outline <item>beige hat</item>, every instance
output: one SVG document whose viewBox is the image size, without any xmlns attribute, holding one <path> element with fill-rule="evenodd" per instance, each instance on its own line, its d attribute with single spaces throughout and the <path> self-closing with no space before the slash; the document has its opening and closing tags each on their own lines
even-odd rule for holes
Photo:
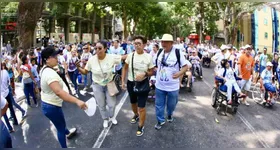
<svg viewBox="0 0 280 150">
<path fill-rule="evenodd" d="M 162 37 L 161 41 L 169 41 L 173 42 L 173 36 L 170 34 L 164 34 Z"/>
</svg>

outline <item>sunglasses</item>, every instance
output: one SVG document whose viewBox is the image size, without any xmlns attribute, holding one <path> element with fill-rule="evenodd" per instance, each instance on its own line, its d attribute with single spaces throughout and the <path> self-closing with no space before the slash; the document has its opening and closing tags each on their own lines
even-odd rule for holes
<svg viewBox="0 0 280 150">
<path fill-rule="evenodd" d="M 96 49 L 101 50 L 104 48 L 102 47 L 96 47 Z"/>
</svg>

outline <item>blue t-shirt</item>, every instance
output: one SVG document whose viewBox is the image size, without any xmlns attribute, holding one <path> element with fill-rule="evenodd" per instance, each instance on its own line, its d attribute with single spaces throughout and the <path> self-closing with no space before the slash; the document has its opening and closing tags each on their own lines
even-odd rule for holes
<svg viewBox="0 0 280 150">
<path fill-rule="evenodd" d="M 272 72 L 267 70 L 266 68 L 261 74 L 261 77 L 263 81 L 263 84 L 269 83 L 273 83 L 271 82 L 272 80 Z"/>
</svg>

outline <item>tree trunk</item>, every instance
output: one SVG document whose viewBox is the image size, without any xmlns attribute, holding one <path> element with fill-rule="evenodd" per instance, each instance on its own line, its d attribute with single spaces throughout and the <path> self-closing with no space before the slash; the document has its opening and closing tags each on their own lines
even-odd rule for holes
<svg viewBox="0 0 280 150">
<path fill-rule="evenodd" d="M 136 18 L 134 21 L 134 25 L 132 31 L 132 35 L 135 35 L 136 28 L 138 24 L 139 20 L 139 18 Z"/>
<path fill-rule="evenodd" d="M 38 19 L 41 17 L 42 9 L 43 11 L 44 2 L 19 2 L 18 11 L 18 15 L 17 19 L 18 19 L 17 25 L 19 38 L 19 46 L 21 47 L 26 51 L 27 49 L 32 47 L 34 30 L 35 30 L 37 23 Z"/>
<path fill-rule="evenodd" d="M 124 39 L 127 39 L 128 35 L 127 24 L 128 20 L 127 22 L 127 15 L 126 10 L 123 6 L 123 13 L 122 20 L 124 29 L 123 34 L 124 32 Z"/>
<path fill-rule="evenodd" d="M 200 29 L 200 35 L 199 40 L 200 38 L 200 44 L 203 40 L 204 41 L 203 29 L 204 15 L 204 2 L 199 2 L 200 13 L 201 17 L 199 31 Z"/>
<path fill-rule="evenodd" d="M 92 27 L 92 42 L 94 43 L 96 39 L 95 38 L 95 30 L 96 16 L 96 8 L 93 13 Z"/>
</svg>

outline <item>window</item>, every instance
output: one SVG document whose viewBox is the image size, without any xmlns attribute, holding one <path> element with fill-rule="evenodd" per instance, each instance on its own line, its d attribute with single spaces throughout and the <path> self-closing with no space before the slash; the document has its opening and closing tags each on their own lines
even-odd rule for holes
<svg viewBox="0 0 280 150">
<path fill-rule="evenodd" d="M 267 19 L 265 17 L 264 21 L 264 25 L 267 25 L 268 23 Z"/>
<path fill-rule="evenodd" d="M 268 33 L 266 31 L 265 33 L 265 39 L 269 38 L 268 37 Z"/>
</svg>

